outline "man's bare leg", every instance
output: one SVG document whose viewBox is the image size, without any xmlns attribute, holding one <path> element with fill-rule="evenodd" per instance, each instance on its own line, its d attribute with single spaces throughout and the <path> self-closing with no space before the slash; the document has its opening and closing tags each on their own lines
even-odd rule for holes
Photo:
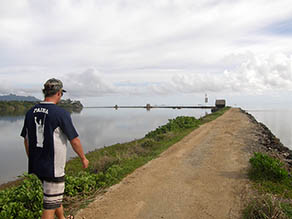
<svg viewBox="0 0 292 219">
<path fill-rule="evenodd" d="M 53 209 L 51 210 L 43 210 L 42 216 L 41 219 L 54 219 L 55 211 L 57 210 Z"/>
<path fill-rule="evenodd" d="M 63 205 L 60 206 L 60 207 L 56 209 L 56 213 L 55 211 L 57 217 L 59 218 L 57 219 L 65 219 L 64 214 Z"/>
<path fill-rule="evenodd" d="M 56 218 L 54 217 L 56 213 L 57 218 L 60 219 L 65 219 L 64 214 L 63 208 L 62 204 L 59 208 L 50 210 L 43 210 L 43 213 L 41 219 L 52 219 Z"/>
</svg>

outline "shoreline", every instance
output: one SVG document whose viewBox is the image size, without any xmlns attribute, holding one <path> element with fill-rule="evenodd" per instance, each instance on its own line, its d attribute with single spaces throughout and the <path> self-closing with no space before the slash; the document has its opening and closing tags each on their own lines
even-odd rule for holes
<svg viewBox="0 0 292 219">
<path fill-rule="evenodd" d="M 292 159 L 292 150 L 282 144 L 279 138 L 278 139 L 266 125 L 256 120 L 254 116 L 243 110 L 240 111 L 249 117 L 248 118 L 250 122 L 255 126 L 251 133 L 253 137 L 248 142 L 248 150 L 254 154 L 249 160 L 249 166 L 247 174 L 249 182 L 250 188 L 245 200 L 245 206 L 242 212 L 242 216 L 244 219 L 253 218 L 292 218 Z"/>
<path fill-rule="evenodd" d="M 258 139 L 251 145 L 253 152 L 262 152 L 266 153 L 275 158 L 280 160 L 284 163 L 286 168 L 290 171 L 292 171 L 292 150 L 282 144 L 281 140 L 276 136 L 272 133 L 272 132 L 264 123 L 260 122 L 257 121 L 253 115 L 242 109 L 241 108 L 241 112 L 247 115 L 251 122 L 255 124 L 257 126 L 257 130 L 255 130 Z"/>
</svg>

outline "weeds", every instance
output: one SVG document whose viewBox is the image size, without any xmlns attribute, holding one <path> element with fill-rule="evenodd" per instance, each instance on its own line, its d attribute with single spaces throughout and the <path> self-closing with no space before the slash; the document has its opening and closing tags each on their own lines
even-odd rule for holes
<svg viewBox="0 0 292 219">
<path fill-rule="evenodd" d="M 289 218 L 286 214 L 284 209 L 282 208 L 281 203 L 281 202 L 274 197 L 270 195 L 266 195 L 252 201 L 246 209 L 245 208 L 244 214 L 244 218 L 247 219 L 274 219 L 272 218 L 279 219 L 287 219 Z"/>
</svg>

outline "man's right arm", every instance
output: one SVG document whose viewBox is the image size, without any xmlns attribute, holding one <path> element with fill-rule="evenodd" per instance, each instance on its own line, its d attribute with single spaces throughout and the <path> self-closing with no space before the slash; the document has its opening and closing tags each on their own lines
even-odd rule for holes
<svg viewBox="0 0 292 219">
<path fill-rule="evenodd" d="M 29 156 L 29 150 L 28 139 L 26 138 L 24 138 L 24 143 L 25 149 L 27 156 L 28 158 Z"/>
<path fill-rule="evenodd" d="M 23 127 L 20 135 L 24 138 L 24 143 L 25 149 L 27 156 L 28 158 L 29 156 L 29 149 L 28 138 L 27 134 L 28 136 L 27 125 L 27 116 L 26 114 L 24 121 L 24 125 Z"/>
</svg>

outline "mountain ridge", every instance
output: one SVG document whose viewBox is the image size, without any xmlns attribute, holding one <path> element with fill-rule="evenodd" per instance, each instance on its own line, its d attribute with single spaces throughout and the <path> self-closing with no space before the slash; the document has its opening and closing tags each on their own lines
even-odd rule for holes
<svg viewBox="0 0 292 219">
<path fill-rule="evenodd" d="M 38 99 L 33 96 L 23 96 L 12 94 L 8 94 L 10 95 L 0 95 L 0 101 L 23 101 L 36 102 L 41 100 L 39 99 Z"/>
</svg>

